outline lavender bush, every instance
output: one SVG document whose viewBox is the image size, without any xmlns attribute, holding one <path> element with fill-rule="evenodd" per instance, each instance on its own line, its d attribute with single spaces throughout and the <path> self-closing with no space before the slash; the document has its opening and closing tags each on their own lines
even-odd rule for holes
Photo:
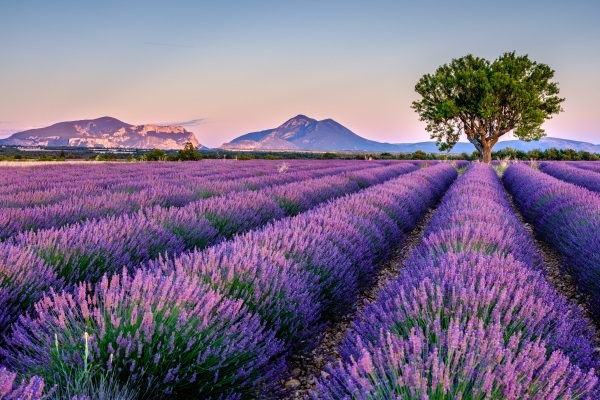
<svg viewBox="0 0 600 400">
<path fill-rule="evenodd" d="M 371 352 L 358 344 L 360 356 L 347 362 L 341 362 L 329 370 L 330 376 L 328 380 L 317 385 L 317 392 L 311 396 L 315 399 L 435 399 L 535 399 L 539 400 L 588 398 L 597 381 L 594 370 L 583 372 L 558 351 L 548 355 L 543 343 L 536 341 L 519 346 L 519 336 L 511 336 L 508 342 L 503 338 L 507 332 L 498 324 L 485 325 L 480 321 L 474 320 L 464 326 L 453 319 L 449 319 L 446 327 L 433 324 L 427 332 L 417 328 L 412 329 L 405 340 L 390 333 L 383 333 L 378 347 Z"/>
<path fill-rule="evenodd" d="M 139 270 L 131 278 L 125 270 L 120 275 L 104 276 L 98 285 L 80 284 L 74 293 L 52 293 L 35 305 L 35 314 L 21 318 L 13 328 L 4 354 L 9 364 L 19 371 L 44 378 L 45 383 L 66 389 L 73 384 L 72 380 L 84 373 L 91 372 L 93 376 L 114 374 L 118 381 L 137 388 L 144 397 L 159 397 L 165 394 L 205 398 L 238 397 L 252 396 L 252 389 L 269 379 L 272 370 L 282 368 L 278 357 L 282 349 L 281 344 L 240 301 L 231 300 L 204 285 L 196 278 L 175 273 L 168 275 Z"/>
<path fill-rule="evenodd" d="M 90 221 L 57 229 L 20 234 L 13 240 L 51 263 L 58 275 L 67 279 L 68 292 L 51 291 L 38 303 L 33 311 L 14 324 L 2 354 L 13 368 L 29 376 L 38 373 L 58 389 L 55 397 L 93 397 L 105 378 L 115 392 L 129 393 L 127 387 L 140 388 L 140 397 L 174 396 L 212 398 L 252 398 L 276 382 L 273 378 L 282 372 L 283 355 L 308 345 L 322 330 L 324 321 L 354 303 L 359 287 L 371 278 L 373 265 L 389 253 L 456 177 L 456 170 L 449 165 L 435 165 L 389 181 L 418 167 L 412 163 L 391 163 L 388 167 L 375 164 L 367 171 L 340 168 L 341 176 L 312 179 L 307 186 L 314 192 L 298 195 L 299 183 L 281 187 L 281 195 L 300 200 L 300 210 L 312 208 L 319 203 L 366 186 L 373 187 L 328 203 L 320 208 L 269 225 L 205 250 L 168 257 L 192 246 L 204 246 L 286 214 L 274 214 L 282 208 L 275 202 L 276 186 L 251 195 L 260 201 L 243 203 L 244 196 L 238 196 L 238 203 L 223 204 L 225 198 L 200 200 L 181 207 L 154 206 L 135 214 Z M 150 263 L 154 270 L 137 270 L 132 277 L 127 272 L 109 277 L 115 271 L 126 265 L 131 273 L 136 265 L 157 256 L 163 260 Z M 248 210 L 239 221 L 231 209 L 241 204 Z M 128 188 L 116 182 L 113 187 Z M 89 282 L 75 285 L 82 278 Z M 98 284 L 93 283 L 108 271 Z"/>
<path fill-rule="evenodd" d="M 16 373 L 8 371 L 5 367 L 0 367 L 0 400 L 41 400 L 46 398 L 43 393 L 44 389 L 44 381 L 39 377 L 32 377 L 28 382 L 24 381 L 20 384 L 15 383 Z"/>
<path fill-rule="evenodd" d="M 18 316 L 28 310 L 36 301 L 40 299 L 45 291 L 54 286 L 59 286 L 63 283 L 58 279 L 56 274 L 51 267 L 30 251 L 5 243 L 0 243 L 0 342 L 2 341 L 1 334 L 5 332 L 10 325 L 17 320 Z"/>
<path fill-rule="evenodd" d="M 441 164 L 416 171 L 333 202 L 290 219 L 285 219 L 201 252 L 192 252 L 172 259 L 151 263 L 154 269 L 192 274 L 217 290 L 232 297 L 242 299 L 251 310 L 259 315 L 270 329 L 290 347 L 305 347 L 320 329 L 323 318 L 352 304 L 359 288 L 373 271 L 372 265 L 386 255 L 395 243 L 399 242 L 425 212 L 443 193 L 458 173 L 453 167 Z M 416 214 L 408 220 L 401 220 L 405 214 Z"/>
<path fill-rule="evenodd" d="M 151 222 L 142 216 L 134 215 L 118 217 L 50 230 L 23 233 L 14 238 L 15 243 L 35 253 L 54 269 L 58 277 L 64 279 L 67 285 L 73 285 L 82 281 L 97 281 L 104 273 L 116 273 L 124 266 L 131 269 L 143 262 L 168 252 L 182 252 L 185 244 L 165 228 Z"/>
<path fill-rule="evenodd" d="M 580 186 L 595 192 L 600 193 L 600 175 L 596 172 L 591 171 L 576 167 L 570 163 L 562 162 L 542 162 L 540 166 L 541 171 L 547 174 L 564 181 L 570 183 Z"/>
<path fill-rule="evenodd" d="M 512 212 L 499 180 L 488 165 L 476 164 L 470 167 L 448 191 L 425 231 L 425 238 L 409 256 L 400 277 L 381 292 L 376 301 L 369 305 L 355 322 L 340 350 L 342 360 L 328 368 L 330 379 L 321 379 L 313 397 L 322 399 L 359 398 L 509 398 L 557 399 L 562 398 L 594 398 L 597 394 L 597 379 L 594 368 L 598 366 L 593 343 L 594 333 L 580 311 L 554 290 L 540 271 L 541 261 L 530 238 Z M 494 216 L 490 217 L 474 211 L 485 205 Z M 489 223 L 499 224 L 495 229 Z"/>
<path fill-rule="evenodd" d="M 600 164 L 597 162 L 589 162 L 581 161 L 579 162 L 573 162 L 572 165 L 578 168 L 599 173 L 600 173 Z"/>
<path fill-rule="evenodd" d="M 156 206 L 167 207 L 181 207 L 196 200 L 230 193 L 263 189 L 271 186 L 354 171 L 358 169 L 373 169 L 386 165 L 379 163 L 367 164 L 358 161 L 328 163 L 324 162 L 292 163 L 294 172 L 278 173 L 274 163 L 256 161 L 239 168 L 240 164 L 224 163 L 188 163 L 184 169 L 177 165 L 153 164 L 128 164 L 103 168 L 76 168 L 72 166 L 50 167 L 41 174 L 43 180 L 30 172 L 39 170 L 34 168 L 4 168 L 13 174 L 4 188 L 0 200 L 5 206 L 0 206 L 0 238 L 7 238 L 23 231 L 57 228 L 87 220 L 129 214 Z M 415 168 L 413 163 L 398 162 L 391 165 Z M 14 199 L 26 199 L 21 202 Z"/>
<path fill-rule="evenodd" d="M 166 254 L 172 256 L 180 254 L 185 250 L 202 249 L 232 236 L 263 225 L 272 220 L 284 218 L 286 214 L 275 199 L 294 196 L 303 199 L 299 209 L 303 211 L 324 201 L 359 189 L 351 175 L 344 177 L 329 177 L 307 180 L 257 192 L 234 193 L 230 195 L 197 201 L 182 207 L 165 208 L 156 206 L 136 214 L 88 221 L 80 224 L 54 229 L 25 232 L 15 236 L 14 242 L 33 251 L 54 268 L 60 278 L 65 278 L 67 285 L 82 281 L 96 282 L 104 273 L 113 273 L 124 266 L 132 268 Z M 373 169 L 376 179 L 387 179 L 415 169 L 416 165 L 403 163 Z"/>
<path fill-rule="evenodd" d="M 513 195 L 516 203 L 527 220 L 532 223 L 538 233 L 560 253 L 568 268 L 573 272 L 578 287 L 588 295 L 587 300 L 590 310 L 596 318 L 600 318 L 600 195 L 583 188 L 562 181 L 523 165 L 514 165 L 507 170 L 504 176 L 505 185 Z"/>
</svg>

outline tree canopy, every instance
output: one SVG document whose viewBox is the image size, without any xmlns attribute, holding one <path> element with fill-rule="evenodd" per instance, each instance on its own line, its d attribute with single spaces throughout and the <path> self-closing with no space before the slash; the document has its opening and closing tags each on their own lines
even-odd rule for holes
<svg viewBox="0 0 600 400">
<path fill-rule="evenodd" d="M 182 150 L 179 150 L 178 154 L 177 155 L 177 159 L 181 161 L 194 161 L 201 160 L 202 156 L 199 154 L 197 150 L 191 142 L 187 142 Z"/>
<path fill-rule="evenodd" d="M 426 74 L 416 83 L 415 90 L 423 99 L 412 102 L 412 108 L 420 115 L 420 120 L 426 122 L 426 129 L 442 151 L 449 150 L 456 144 L 463 133 L 482 155 L 483 162 L 491 162 L 491 150 L 501 136 L 511 131 L 520 139 L 527 141 L 540 139 L 546 132 L 540 127 L 545 120 L 562 111 L 561 104 L 565 99 L 558 97 L 559 91 L 557 83 L 551 81 L 555 72 L 547 65 L 530 60 L 528 56 L 516 56 L 514 51 L 502 55 L 493 62 L 471 55 L 461 57 L 439 67 L 434 74 Z"/>
</svg>

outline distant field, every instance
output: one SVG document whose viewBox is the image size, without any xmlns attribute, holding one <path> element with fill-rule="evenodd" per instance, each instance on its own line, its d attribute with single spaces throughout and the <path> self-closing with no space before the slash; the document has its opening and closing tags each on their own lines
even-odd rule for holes
<svg viewBox="0 0 600 400">
<path fill-rule="evenodd" d="M 600 167 L 593 162 L 472 163 L 461 161 L 333 160 L 206 160 L 194 162 L 115 163 L 97 162 L 0 162 L 0 399 L 253 399 L 257 398 L 370 399 L 521 399 L 600 398 L 597 370 L 600 365 L 600 344 L 595 328 L 600 320 Z"/>
</svg>

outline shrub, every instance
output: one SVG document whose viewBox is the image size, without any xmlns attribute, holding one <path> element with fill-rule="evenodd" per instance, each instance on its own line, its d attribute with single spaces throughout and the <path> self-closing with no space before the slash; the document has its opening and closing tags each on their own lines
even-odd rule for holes
<svg viewBox="0 0 600 400">
<path fill-rule="evenodd" d="M 255 385 L 268 379 L 270 369 L 282 367 L 277 360 L 282 345 L 261 324 L 259 319 L 247 311 L 241 301 L 230 300 L 188 275 L 174 273 L 169 275 L 139 270 L 130 278 L 124 269 L 121 275 L 104 276 L 98 285 L 80 284 L 74 293 L 52 293 L 36 304 L 34 315 L 22 317 L 14 327 L 4 354 L 10 364 L 20 371 L 41 376 L 49 383 L 64 387 L 72 385 L 72 380 L 83 372 L 90 371 L 97 377 L 112 374 L 121 384 L 136 387 L 143 396 L 158 397 L 165 394 L 211 398 L 230 395 L 250 396 Z"/>
<path fill-rule="evenodd" d="M 53 286 L 60 286 L 61 282 L 57 278 L 56 274 L 50 266 L 30 251 L 7 243 L 0 243 L 0 332 L 6 332 L 8 327 L 14 322 L 38 300 L 42 297 L 43 293 Z"/>
</svg>

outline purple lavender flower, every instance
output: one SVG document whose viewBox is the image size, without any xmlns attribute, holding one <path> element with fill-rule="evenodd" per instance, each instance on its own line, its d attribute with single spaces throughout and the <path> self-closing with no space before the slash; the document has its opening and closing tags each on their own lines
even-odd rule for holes
<svg viewBox="0 0 600 400">
<path fill-rule="evenodd" d="M 184 249 L 184 243 L 165 228 L 151 222 L 141 215 L 118 217 L 50 230 L 23 233 L 14 238 L 15 243 L 33 252 L 54 268 L 57 275 L 65 281 L 68 286 L 83 281 L 97 281 L 103 274 L 117 272 L 124 266 L 131 269 L 139 264 L 169 252 L 179 253 Z"/>
<path fill-rule="evenodd" d="M 226 295 L 244 300 L 249 309 L 261 316 L 268 326 L 290 347 L 307 347 L 321 328 L 322 319 L 351 306 L 361 285 L 372 276 L 373 265 L 390 251 L 418 221 L 418 215 L 423 216 L 429 206 L 437 200 L 457 175 L 453 167 L 441 164 L 413 172 L 330 203 L 292 218 L 279 221 L 204 251 L 180 255 L 172 260 L 163 260 L 151 263 L 152 268 L 165 271 L 175 270 L 195 276 Z M 406 220 L 405 215 L 413 215 Z"/>
<path fill-rule="evenodd" d="M 381 292 L 376 301 L 368 305 L 354 324 L 340 350 L 342 361 L 329 367 L 330 378 L 321 380 L 313 397 L 321 399 L 358 398 L 537 398 L 542 399 L 573 398 L 596 398 L 598 381 L 594 368 L 598 366 L 593 343 L 594 333 L 580 311 L 559 294 L 546 280 L 540 268 L 541 260 L 530 238 L 514 215 L 498 178 L 489 165 L 473 164 L 449 189 L 426 229 L 424 239 L 409 256 L 400 277 Z M 473 209 L 484 206 L 496 216 L 490 218 Z"/>
<path fill-rule="evenodd" d="M 57 277 L 52 268 L 45 263 L 31 251 L 5 243 L 0 243 L 0 332 L 4 333 L 10 325 L 18 319 L 19 315 L 27 311 L 36 301 L 40 299 L 45 291 L 54 286 L 60 286 L 62 282 Z"/>
<path fill-rule="evenodd" d="M 372 399 L 479 398 L 520 399 L 525 398 L 544 400 L 570 398 L 589 398 L 598 380 L 593 370 L 583 372 L 558 351 L 548 355 L 544 343 L 540 341 L 530 342 L 519 348 L 517 335 L 507 342 L 504 338 L 507 332 L 498 324 L 485 325 L 482 321 L 475 318 L 465 325 L 450 317 L 444 329 L 438 324 L 428 325 L 428 331 L 414 327 L 406 337 L 398 337 L 388 332 L 382 332 L 377 347 L 370 349 L 358 344 L 358 357 L 328 367 L 329 379 L 318 383 L 313 399 Z"/>
<path fill-rule="evenodd" d="M 32 377 L 28 382 L 24 381 L 20 384 L 16 384 L 16 373 L 10 372 L 4 367 L 0 367 L 0 400 L 41 400 L 46 398 L 43 393 L 44 387 L 44 381 L 39 377 Z"/>
<path fill-rule="evenodd" d="M 210 289 L 196 278 L 176 273 L 167 275 L 139 270 L 131 278 L 124 269 L 122 274 L 103 277 L 99 285 L 80 284 L 74 293 L 52 293 L 36 304 L 34 315 L 22 317 L 14 326 L 4 354 L 11 365 L 19 371 L 43 377 L 47 384 L 56 384 L 60 387 L 68 387 L 72 378 L 83 371 L 98 374 L 112 375 L 122 383 L 134 386 L 147 396 L 157 396 L 167 393 L 172 395 L 217 398 L 221 396 L 249 394 L 263 382 L 267 382 L 273 370 L 281 369 L 281 344 L 241 302 L 228 299 L 216 291 Z"/>
<path fill-rule="evenodd" d="M 542 162 L 540 166 L 541 171 L 554 177 L 564 181 L 570 183 L 580 186 L 595 192 L 600 193 L 600 174 L 585 169 L 579 168 L 571 163 L 561 162 Z"/>
<path fill-rule="evenodd" d="M 504 181 L 508 189 L 513 195 L 516 203 L 527 220 L 532 223 L 538 233 L 561 254 L 566 265 L 573 273 L 578 287 L 588 295 L 587 301 L 591 311 L 597 319 L 600 315 L 600 195 L 583 188 L 562 181 L 523 165 L 513 165 L 504 173 Z"/>
</svg>

